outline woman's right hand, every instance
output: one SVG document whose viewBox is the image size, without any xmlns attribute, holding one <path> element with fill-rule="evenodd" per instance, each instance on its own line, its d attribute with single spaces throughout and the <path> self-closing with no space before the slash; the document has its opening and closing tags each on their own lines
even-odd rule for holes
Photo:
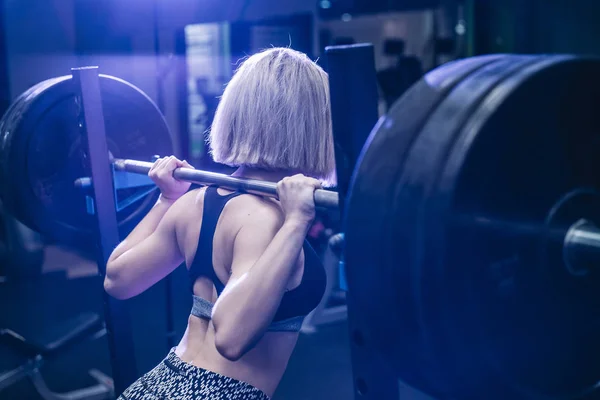
<svg viewBox="0 0 600 400">
<path fill-rule="evenodd" d="M 148 174 L 152 181 L 157 185 L 161 192 L 162 197 L 168 200 L 175 201 L 189 190 L 191 182 L 177 180 L 173 175 L 174 170 L 181 167 L 190 168 L 194 168 L 186 160 L 182 161 L 173 156 L 161 158 L 154 162 Z"/>
<path fill-rule="evenodd" d="M 280 203 L 285 215 L 285 220 L 291 220 L 309 225 L 315 219 L 315 211 L 314 194 L 315 190 L 321 188 L 321 183 L 316 179 L 299 174 L 290 177 L 286 177 L 277 183 L 277 192 Z"/>
</svg>

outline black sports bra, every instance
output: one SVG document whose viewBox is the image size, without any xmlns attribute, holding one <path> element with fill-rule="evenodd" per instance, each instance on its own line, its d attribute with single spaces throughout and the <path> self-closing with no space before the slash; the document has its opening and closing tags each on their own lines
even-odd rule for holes
<svg viewBox="0 0 600 400">
<path fill-rule="evenodd" d="M 324 269 L 320 259 L 312 247 L 305 241 L 303 248 L 305 256 L 304 271 L 300 285 L 284 294 L 280 305 L 268 330 L 273 331 L 299 331 L 304 318 L 318 305 L 325 291 L 326 277 Z M 203 217 L 196 254 L 189 269 L 189 275 L 192 286 L 199 277 L 208 277 L 213 283 L 219 296 L 225 287 L 216 274 L 212 263 L 213 247 L 213 239 L 219 217 L 228 201 L 244 193 L 239 191 L 224 196 L 219 194 L 216 187 L 210 186 L 206 188 L 204 199 Z M 194 302 L 191 314 L 201 318 L 210 319 L 213 303 L 194 295 Z"/>
</svg>

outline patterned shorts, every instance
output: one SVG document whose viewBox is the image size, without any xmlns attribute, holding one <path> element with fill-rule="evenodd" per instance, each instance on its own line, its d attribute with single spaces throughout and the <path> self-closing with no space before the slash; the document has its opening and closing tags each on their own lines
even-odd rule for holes
<svg viewBox="0 0 600 400">
<path fill-rule="evenodd" d="M 133 383 L 117 400 L 197 400 L 269 400 L 268 396 L 263 392 L 247 383 L 212 372 L 192 365 L 181 360 L 172 350 L 160 364 Z"/>
</svg>

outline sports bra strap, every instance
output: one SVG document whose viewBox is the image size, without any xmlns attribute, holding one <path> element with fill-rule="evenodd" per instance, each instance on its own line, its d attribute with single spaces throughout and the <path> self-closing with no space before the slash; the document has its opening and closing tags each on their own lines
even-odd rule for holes
<svg viewBox="0 0 600 400">
<path fill-rule="evenodd" d="M 224 285 L 216 274 L 212 263 L 213 249 L 213 240 L 219 218 L 224 208 L 228 201 L 244 193 L 242 192 L 235 192 L 225 195 L 220 195 L 217 191 L 217 186 L 208 186 L 205 190 L 202 222 L 197 247 L 196 254 L 188 272 L 190 278 L 192 290 L 195 282 L 200 276 L 206 276 L 211 279 L 219 295 L 223 291 Z"/>
<path fill-rule="evenodd" d="M 274 332 L 296 332 L 300 331 L 303 322 L 305 317 L 303 316 L 298 316 L 272 322 L 266 330 Z M 214 305 L 212 302 L 208 301 L 201 297 L 193 295 L 193 305 L 191 314 L 197 317 L 210 320 L 211 319 L 212 311 Z"/>
</svg>

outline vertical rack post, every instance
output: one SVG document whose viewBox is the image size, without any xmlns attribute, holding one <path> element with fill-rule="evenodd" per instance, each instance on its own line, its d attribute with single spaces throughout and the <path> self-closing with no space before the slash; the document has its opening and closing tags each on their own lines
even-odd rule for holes
<svg viewBox="0 0 600 400">
<path fill-rule="evenodd" d="M 341 213 L 350 182 L 352 172 L 362 149 L 372 128 L 378 120 L 378 95 L 374 48 L 372 44 L 365 43 L 352 45 L 326 47 L 326 64 L 329 75 L 333 134 L 336 145 L 336 159 Z M 399 381 L 371 348 L 371 340 L 366 334 L 363 310 L 359 310 L 354 303 L 351 289 L 346 296 L 347 301 L 351 356 L 354 379 L 355 398 L 367 400 L 383 399 L 399 400 Z"/>
<path fill-rule="evenodd" d="M 106 273 L 106 265 L 112 251 L 119 243 L 119 236 L 116 207 L 114 195 L 113 180 L 107 144 L 100 87 L 100 80 L 97 67 L 72 68 L 73 79 L 78 107 L 78 121 L 85 147 L 90 176 L 93 182 L 92 193 L 95 205 L 97 253 L 98 268 L 103 277 Z M 126 302 L 115 300 L 103 291 L 105 319 L 109 346 L 111 364 L 116 393 L 120 394 L 137 379 L 137 372 L 131 327 L 131 323 Z"/>
</svg>

